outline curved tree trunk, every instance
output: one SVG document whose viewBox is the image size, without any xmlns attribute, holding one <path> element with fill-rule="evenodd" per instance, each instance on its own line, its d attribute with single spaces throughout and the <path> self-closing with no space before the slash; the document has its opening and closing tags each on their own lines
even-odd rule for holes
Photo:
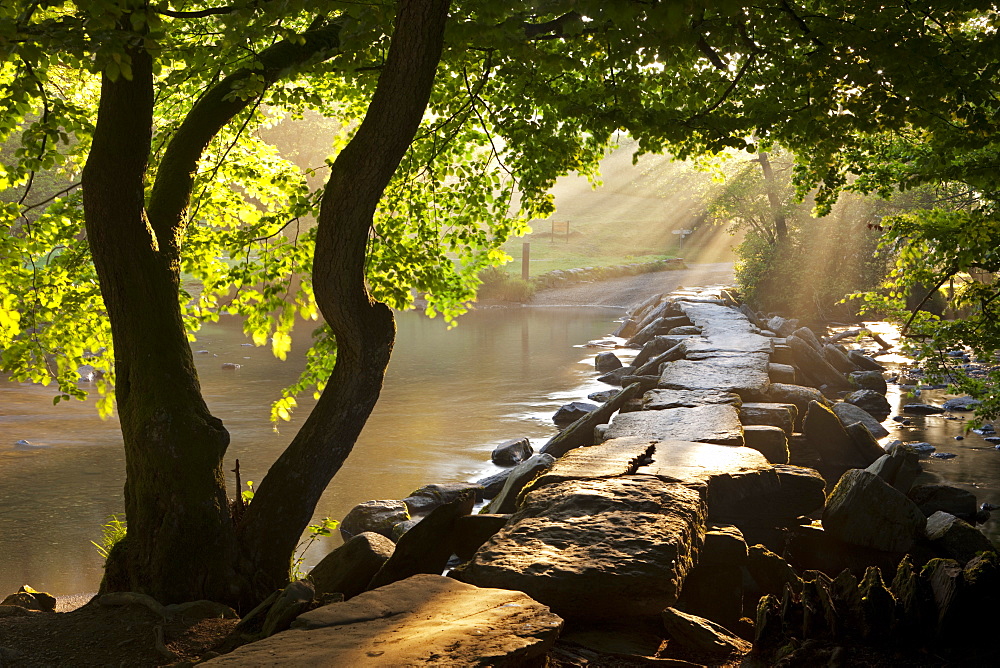
<svg viewBox="0 0 1000 668">
<path fill-rule="evenodd" d="M 261 482 L 240 526 L 240 540 L 257 595 L 264 594 L 287 582 L 289 559 L 320 497 L 349 454 L 379 396 L 395 336 L 395 322 L 390 308 L 372 299 L 365 282 L 366 251 L 376 206 L 415 134 L 427 106 L 442 48 L 449 0 L 401 0 L 388 55 L 366 115 L 357 132 L 333 164 L 319 215 L 313 275 L 314 288 L 319 308 L 337 339 L 337 359 L 335 368 L 317 404 L 295 438 Z"/>
<path fill-rule="evenodd" d="M 196 162 L 213 135 L 246 104 L 227 100 L 228 78 L 194 107 L 166 153 L 147 211 L 144 204 L 144 181 L 150 149 L 153 108 L 152 58 L 141 48 L 130 49 L 132 79 L 103 80 L 99 115 L 83 178 L 86 228 L 112 329 L 115 352 L 115 383 L 126 454 L 125 506 L 129 533 L 110 555 L 101 590 L 136 590 L 166 603 L 205 598 L 247 606 L 286 582 L 290 559 L 322 493 L 351 450 L 378 397 L 396 332 L 390 309 L 370 299 L 364 277 L 367 243 L 375 207 L 418 128 L 428 101 L 442 45 L 449 0 L 401 0 L 390 49 L 366 118 L 333 166 L 320 213 L 313 282 L 319 306 L 338 339 L 338 361 L 323 396 L 295 439 L 265 477 L 237 532 L 230 518 L 222 462 L 230 439 L 221 422 L 210 414 L 202 396 L 179 307 L 179 245 Z M 260 54 L 269 80 L 277 80 L 286 68 L 318 52 L 336 48 L 339 27 L 306 32 L 306 48 L 273 48 Z"/>
<path fill-rule="evenodd" d="M 202 396 L 179 308 L 177 265 L 158 243 L 146 217 L 144 207 L 144 178 L 150 147 L 153 112 L 152 59 L 142 47 L 129 50 L 133 78 L 103 79 L 99 114 L 92 145 L 82 177 L 86 229 L 112 331 L 115 356 L 115 385 L 126 456 L 125 506 L 129 532 L 110 557 L 102 588 L 140 590 L 166 602 L 202 597 L 227 599 L 234 545 L 221 464 L 230 437 L 219 420 L 210 414 Z"/>
</svg>

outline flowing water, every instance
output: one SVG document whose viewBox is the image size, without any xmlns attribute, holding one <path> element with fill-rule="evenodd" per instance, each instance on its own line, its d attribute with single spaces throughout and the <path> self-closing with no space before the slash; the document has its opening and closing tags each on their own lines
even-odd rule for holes
<svg viewBox="0 0 1000 668">
<path fill-rule="evenodd" d="M 884 445 L 896 440 L 906 443 L 925 442 L 934 446 L 937 454 L 950 453 L 956 456 L 952 458 L 921 457 L 922 471 L 914 484 L 947 484 L 962 488 L 976 495 L 979 505 L 985 502 L 1000 507 L 1000 450 L 981 435 L 970 430 L 971 412 L 956 411 L 927 416 L 903 413 L 903 405 L 919 403 L 942 406 L 947 399 L 957 395 L 948 394 L 944 389 L 930 389 L 926 387 L 901 386 L 896 382 L 889 381 L 886 395 L 892 409 L 890 417 L 881 424 L 891 433 L 879 442 Z M 887 377 L 905 375 L 906 369 L 914 366 L 912 360 L 891 351 L 886 354 L 877 354 L 873 357 L 887 367 Z M 898 350 L 899 340 L 898 330 L 886 322 L 870 322 L 863 324 L 894 346 L 893 351 Z M 996 545 L 1000 546 L 1000 509 L 980 527 Z M 905 425 L 892 419 L 891 415 L 904 417 L 911 424 Z M 867 353 L 877 353 L 879 348 L 870 348 Z M 1000 428 L 1000 420 L 995 425 Z"/>
<path fill-rule="evenodd" d="M 497 470 L 489 461 L 493 446 L 506 439 L 527 436 L 537 444 L 555 432 L 550 416 L 561 404 L 599 388 L 593 377 L 593 350 L 586 342 L 611 332 L 621 309 L 580 307 L 484 308 L 461 317 L 459 326 L 448 331 L 442 321 L 410 312 L 398 315 L 398 336 L 382 395 L 353 452 L 318 505 L 316 517 L 342 518 L 353 506 L 365 500 L 402 498 L 424 483 L 467 481 Z M 14 591 L 22 584 L 59 594 L 95 591 L 100 580 L 103 560 L 93 545 L 109 515 L 122 512 L 124 461 L 117 421 L 100 421 L 90 401 L 52 405 L 53 390 L 28 384 L 0 383 L 0 596 Z M 312 405 L 311 398 L 301 401 L 298 414 L 275 433 L 268 419 L 268 406 L 301 372 L 303 359 L 275 360 L 267 349 L 251 347 L 234 319 L 204 328 L 195 347 L 200 377 L 211 411 L 223 420 L 233 436 L 226 460 L 228 470 L 239 457 L 243 480 L 260 480 Z M 304 565 L 310 565 L 340 541 L 335 537 L 311 548 Z M 14 442 L 23 439 L 46 448 L 33 451 L 14 450 Z M 307 330 L 297 335 L 296 349 L 302 350 L 308 342 Z M 223 370 L 222 363 L 241 364 L 239 370 Z M 231 496 L 235 479 L 228 473 Z"/>
</svg>

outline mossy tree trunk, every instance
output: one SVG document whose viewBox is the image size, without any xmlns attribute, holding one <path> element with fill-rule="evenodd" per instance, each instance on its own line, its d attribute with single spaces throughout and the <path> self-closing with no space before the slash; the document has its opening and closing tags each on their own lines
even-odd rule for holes
<svg viewBox="0 0 1000 668">
<path fill-rule="evenodd" d="M 210 598 L 246 607 L 286 582 L 291 555 L 321 495 L 347 457 L 378 398 L 396 331 L 391 309 L 373 300 L 366 288 L 364 268 L 373 215 L 382 194 L 414 136 L 427 105 L 442 47 L 449 0 L 400 0 L 392 42 L 368 112 L 357 133 L 334 163 L 319 217 L 313 281 L 319 307 L 337 338 L 338 354 L 335 369 L 317 405 L 293 441 L 264 478 L 239 527 L 234 527 L 229 512 L 222 463 L 230 439 L 220 420 L 211 415 L 202 396 L 180 312 L 178 250 L 191 181 L 155 185 L 147 213 L 144 190 L 153 115 L 152 59 L 141 47 L 130 48 L 132 79 L 104 79 L 98 121 L 83 177 L 86 228 L 112 329 L 115 352 L 115 383 L 126 454 L 125 502 L 129 534 L 111 553 L 102 590 L 140 590 L 164 602 Z M 198 144 L 177 147 L 186 160 L 164 166 L 189 176 L 210 137 L 239 110 L 231 104 L 227 114 L 205 113 L 211 120 L 187 139 Z"/>
</svg>

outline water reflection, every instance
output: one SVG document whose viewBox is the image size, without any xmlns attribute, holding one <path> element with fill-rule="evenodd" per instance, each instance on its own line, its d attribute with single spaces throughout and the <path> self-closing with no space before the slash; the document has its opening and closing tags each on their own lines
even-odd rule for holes
<svg viewBox="0 0 1000 668">
<path fill-rule="evenodd" d="M 919 389 L 919 396 L 915 396 L 912 389 L 901 388 L 898 383 L 889 383 L 887 397 L 893 410 L 892 415 L 904 415 L 911 424 L 903 425 L 890 418 L 882 423 L 891 434 L 881 440 L 883 444 L 896 440 L 907 442 L 926 442 L 934 446 L 938 453 L 954 453 L 956 458 L 944 459 L 927 457 L 920 459 L 923 470 L 914 484 L 947 483 L 966 490 L 976 495 L 979 504 L 986 502 L 1000 506 L 1000 451 L 980 435 L 968 430 L 972 413 L 956 411 L 937 415 L 923 415 L 903 414 L 902 407 L 906 404 L 918 402 L 942 407 L 947 399 L 954 396 L 941 389 Z M 879 335 L 893 347 L 888 353 L 874 355 L 876 359 L 894 373 L 898 373 L 913 365 L 913 361 L 898 352 L 900 343 L 899 331 L 895 326 L 884 322 L 865 322 L 864 326 Z M 996 543 L 1000 542 L 1000 510 L 980 528 Z"/>
<path fill-rule="evenodd" d="M 603 308 L 551 308 L 480 309 L 463 317 L 459 326 L 449 332 L 442 323 L 411 312 L 399 315 L 397 342 L 381 398 L 354 451 L 317 508 L 317 517 L 342 518 L 353 505 L 368 499 L 403 497 L 421 484 L 473 479 L 492 469 L 489 452 L 503 439 L 526 436 L 539 441 L 555 433 L 549 417 L 560 404 L 602 387 L 593 380 L 593 357 L 597 350 L 578 347 L 611 331 L 619 310 Z M 10 593 L 24 583 L 60 594 L 94 591 L 101 577 L 102 560 L 92 545 L 108 515 L 121 511 L 124 462 L 117 422 L 98 420 L 92 405 L 77 402 L 52 407 L 53 390 L 27 384 L 0 384 L 0 594 Z M 239 457 L 244 480 L 260 480 L 314 402 L 304 399 L 294 420 L 275 433 L 268 419 L 268 405 L 303 370 L 301 358 L 278 363 L 266 349 L 250 347 L 235 320 L 207 326 L 195 344 L 198 367 L 209 406 L 233 434 L 226 467 Z M 16 451 L 11 446 L 20 438 L 49 448 L 31 452 Z M 310 552 L 307 567 L 335 544 L 329 541 Z M 303 350 L 308 342 L 308 331 L 296 336 L 296 350 Z M 238 370 L 222 369 L 224 363 L 241 364 Z"/>
</svg>

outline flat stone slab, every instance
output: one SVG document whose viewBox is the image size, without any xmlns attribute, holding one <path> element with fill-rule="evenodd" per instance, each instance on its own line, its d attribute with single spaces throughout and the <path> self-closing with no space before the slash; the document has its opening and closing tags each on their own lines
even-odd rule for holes
<svg viewBox="0 0 1000 668">
<path fill-rule="evenodd" d="M 773 349 L 772 338 L 753 333 L 753 326 L 742 312 L 731 307 L 708 303 L 695 303 L 682 301 L 677 303 L 684 313 L 694 324 L 702 329 L 702 341 L 692 340 L 689 352 L 743 352 L 750 353 L 757 352 L 770 354 Z"/>
<path fill-rule="evenodd" d="M 679 360 L 665 363 L 658 388 L 684 390 L 712 390 L 739 394 L 745 400 L 755 400 L 761 398 L 767 393 L 770 383 L 768 372 L 768 355 L 761 353 L 749 353 L 733 356 L 724 356 L 695 360 Z"/>
<path fill-rule="evenodd" d="M 792 434 L 795 420 L 798 410 L 794 404 L 769 402 L 747 402 L 739 407 L 739 415 L 741 422 L 745 425 L 767 425 L 781 427 L 789 436 Z"/>
<path fill-rule="evenodd" d="M 562 619 L 521 592 L 479 588 L 437 575 L 418 575 L 365 593 L 348 601 L 325 606 L 299 616 L 290 630 L 242 647 L 202 664 L 216 666 L 464 666 L 522 666 L 541 660 L 554 643 L 562 626 Z"/>
<path fill-rule="evenodd" d="M 689 343 L 689 353 L 719 353 L 723 352 L 742 353 L 762 353 L 770 355 L 774 349 L 773 338 L 746 331 L 722 331 L 698 337 L 692 337 Z"/>
<path fill-rule="evenodd" d="M 629 437 L 641 437 L 660 441 L 673 440 L 703 442 L 737 446 L 744 445 L 743 432 L 736 407 L 730 404 L 716 404 L 687 408 L 627 412 L 616 415 L 606 431 L 606 439 Z"/>
<path fill-rule="evenodd" d="M 685 577 L 693 567 L 705 533 L 706 507 L 698 492 L 683 485 L 666 482 L 648 476 L 626 477 L 601 480 L 578 480 L 546 485 L 529 493 L 521 510 L 479 551 L 458 577 L 477 586 L 520 590 L 548 605 L 560 616 L 584 619 L 612 619 L 657 614 L 676 600 Z"/>
<path fill-rule="evenodd" d="M 643 395 L 642 404 L 642 410 L 659 410 L 684 407 L 689 408 L 714 404 L 729 404 L 739 407 L 742 401 L 737 394 L 712 390 L 678 390 L 657 389 L 648 391 Z"/>
<path fill-rule="evenodd" d="M 706 485 L 710 521 L 743 524 L 764 524 L 805 515 L 822 507 L 825 499 L 825 482 L 819 473 L 809 468 L 769 463 L 763 454 L 751 448 L 679 441 L 668 441 L 655 444 L 651 463 L 636 469 L 636 475 L 649 475 L 668 482 Z"/>
<path fill-rule="evenodd" d="M 578 448 L 569 452 L 557 460 L 551 469 L 543 473 L 531 483 L 528 489 L 537 489 L 544 485 L 574 480 L 592 480 L 630 475 L 640 466 L 648 462 L 652 455 L 656 441 L 646 438 L 632 437 L 615 439 L 594 446 Z"/>
<path fill-rule="evenodd" d="M 687 483 L 708 483 L 714 476 L 727 475 L 731 476 L 767 470 L 772 467 L 762 453 L 751 448 L 722 445 L 673 439 L 656 442 L 650 463 L 636 469 L 636 475 L 652 475 L 667 481 Z"/>
</svg>

